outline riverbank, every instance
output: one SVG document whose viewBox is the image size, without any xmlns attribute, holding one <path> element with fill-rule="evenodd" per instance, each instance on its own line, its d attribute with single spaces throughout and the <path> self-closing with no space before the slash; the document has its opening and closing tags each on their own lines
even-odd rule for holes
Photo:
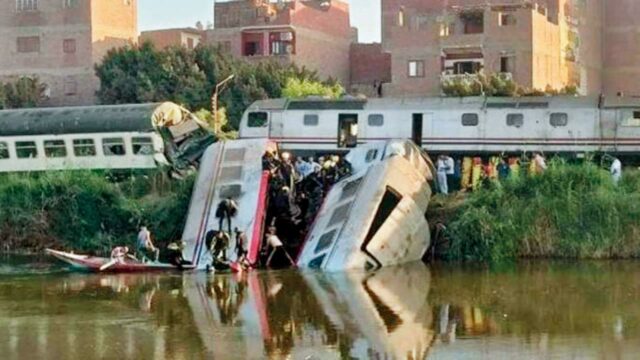
<svg viewBox="0 0 640 360">
<path fill-rule="evenodd" d="M 636 171 L 626 171 L 619 186 L 614 185 L 608 172 L 593 163 L 569 164 L 561 160 L 554 160 L 543 174 L 532 176 L 523 175 L 510 178 L 502 182 L 489 182 L 476 192 L 434 198 L 429 214 L 432 223 L 441 222 L 446 227 L 436 252 L 438 257 L 446 260 L 463 261 L 494 262 L 524 258 L 606 259 L 640 258 L 640 174 Z"/>
<path fill-rule="evenodd" d="M 2 175 L 0 181 L 0 238 L 2 242 L 1 252 L 37 253 L 48 247 L 84 252 L 107 254 L 113 246 L 124 244 L 133 245 L 138 227 L 144 223 L 154 232 L 156 244 L 160 246 L 180 237 L 184 223 L 193 184 L 193 178 L 179 181 L 170 179 L 158 170 L 118 174 L 90 171 L 73 171 Z"/>
</svg>

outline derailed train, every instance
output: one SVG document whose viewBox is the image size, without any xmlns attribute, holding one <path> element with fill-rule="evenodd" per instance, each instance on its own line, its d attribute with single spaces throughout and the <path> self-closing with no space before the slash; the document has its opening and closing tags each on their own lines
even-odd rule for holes
<svg viewBox="0 0 640 360">
<path fill-rule="evenodd" d="M 325 151 L 346 150 L 368 142 L 407 137 L 427 149 L 431 154 L 440 153 L 479 155 L 502 153 L 518 154 L 523 152 L 540 151 L 548 153 L 578 154 L 585 153 L 607 153 L 621 155 L 640 155 L 640 99 L 631 98 L 576 97 L 556 96 L 552 97 L 488 97 L 446 98 L 442 97 L 407 99 L 348 99 L 334 100 L 312 99 L 296 100 L 276 99 L 256 102 L 249 107 L 241 120 L 239 134 L 240 138 L 252 138 L 267 137 L 280 143 L 283 149 Z"/>
</svg>

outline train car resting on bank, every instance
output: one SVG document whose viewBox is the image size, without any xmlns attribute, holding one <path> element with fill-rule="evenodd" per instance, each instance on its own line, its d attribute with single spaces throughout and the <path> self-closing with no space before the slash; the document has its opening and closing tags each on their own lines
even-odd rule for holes
<svg viewBox="0 0 640 360">
<path fill-rule="evenodd" d="M 4 110 L 0 111 L 0 172 L 90 169 L 151 169 L 170 160 L 174 168 L 185 168 L 195 163 L 200 156 L 204 147 L 213 142 L 213 137 L 203 130 L 202 124 L 195 116 L 176 104 L 168 103 L 152 103 L 148 104 L 92 106 Z"/>
<path fill-rule="evenodd" d="M 400 138 L 410 139 L 426 148 L 430 154 L 442 153 L 464 155 L 477 155 L 541 151 L 547 153 L 577 154 L 598 152 L 622 155 L 640 154 L 640 99 L 556 96 L 552 97 L 468 97 L 464 98 L 442 97 L 406 99 L 394 98 L 324 100 L 320 99 L 289 100 L 281 99 L 257 101 L 248 108 L 241 120 L 239 134 L 240 138 L 267 137 L 278 142 L 284 150 L 345 151 L 368 142 Z"/>
</svg>

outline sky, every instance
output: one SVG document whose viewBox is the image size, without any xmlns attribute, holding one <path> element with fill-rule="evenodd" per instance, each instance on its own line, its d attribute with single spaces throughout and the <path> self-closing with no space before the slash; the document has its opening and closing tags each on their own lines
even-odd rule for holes
<svg viewBox="0 0 640 360">
<path fill-rule="evenodd" d="M 200 21 L 205 25 L 213 22 L 213 0 L 138 0 L 138 23 L 140 31 L 168 28 L 195 26 L 196 22 Z M 380 42 L 380 0 L 348 0 L 350 4 L 351 25 L 357 27 L 359 31 L 359 42 Z"/>
</svg>

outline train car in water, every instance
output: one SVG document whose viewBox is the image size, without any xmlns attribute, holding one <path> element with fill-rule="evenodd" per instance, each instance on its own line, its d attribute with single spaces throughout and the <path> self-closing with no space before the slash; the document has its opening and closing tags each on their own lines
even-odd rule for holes
<svg viewBox="0 0 640 360">
<path fill-rule="evenodd" d="M 170 103 L 151 103 L 147 104 L 92 106 L 7 110 L 0 111 L 0 172 L 12 172 L 83 169 L 153 169 L 159 164 L 167 164 L 167 157 L 175 166 L 177 158 L 186 158 L 183 162 L 192 162 L 199 159 L 205 145 L 213 142 L 212 137 L 205 134 L 196 118 L 178 105 Z M 184 150 L 180 147 L 188 149 L 196 148 L 201 150 Z"/>
<path fill-rule="evenodd" d="M 337 100 L 309 99 L 297 100 L 275 99 L 256 102 L 249 107 L 241 120 L 239 134 L 240 138 L 252 138 L 267 137 L 280 143 L 283 149 L 326 151 L 346 150 L 368 142 L 400 138 L 407 138 L 424 147 L 431 153 L 472 154 L 519 153 L 533 151 L 570 154 L 598 152 L 625 155 L 640 154 L 640 99 L 560 96 L 548 97 L 470 97 L 462 98 L 444 97 L 422 98 L 343 99 Z"/>
</svg>

